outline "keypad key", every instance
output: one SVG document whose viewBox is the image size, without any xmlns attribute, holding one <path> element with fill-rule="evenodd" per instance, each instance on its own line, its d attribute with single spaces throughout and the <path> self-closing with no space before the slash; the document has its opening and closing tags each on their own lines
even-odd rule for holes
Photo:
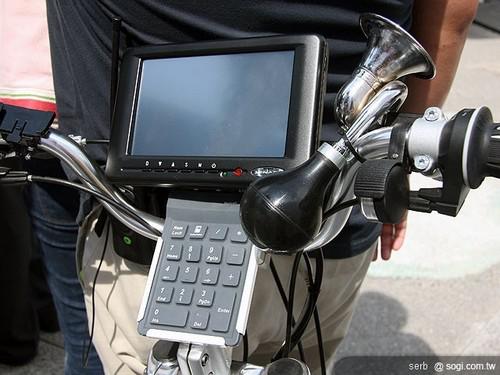
<svg viewBox="0 0 500 375">
<path fill-rule="evenodd" d="M 186 252 L 185 259 L 189 262 L 199 262 L 201 257 L 201 248 L 202 248 L 200 244 L 191 244 L 187 246 L 185 250 Z"/>
<path fill-rule="evenodd" d="M 160 303 L 170 303 L 172 296 L 174 288 L 170 286 L 162 286 L 161 288 L 160 286 L 159 292 L 157 296 L 156 301 Z"/>
<path fill-rule="evenodd" d="M 176 304 L 188 305 L 191 304 L 192 299 L 194 290 L 192 289 L 194 288 L 186 287 L 181 287 L 176 290 L 174 300 Z"/>
<path fill-rule="evenodd" d="M 185 236 L 187 229 L 188 226 L 184 224 L 173 224 L 171 231 L 171 236 L 169 237 L 174 238 L 183 239 Z"/>
<path fill-rule="evenodd" d="M 231 246 L 227 246 L 225 250 L 226 254 L 226 263 L 232 265 L 242 265 L 244 261 L 246 249 L 242 247 Z"/>
<path fill-rule="evenodd" d="M 209 228 L 208 233 L 210 241 L 211 240 L 221 240 L 221 241 L 225 239 L 228 231 L 228 227 L 227 226 L 219 225 L 213 225 Z"/>
<path fill-rule="evenodd" d="M 217 264 L 221 263 L 223 247 L 220 245 L 212 245 L 207 247 L 206 248 L 205 259 L 206 263 L 212 263 Z"/>
<path fill-rule="evenodd" d="M 179 265 L 175 264 L 169 264 L 167 265 L 166 265 L 163 271 L 162 278 L 163 281 L 175 281 L 177 278 L 178 271 L 179 269 Z"/>
<path fill-rule="evenodd" d="M 236 269 L 233 267 L 229 268 L 222 271 L 222 284 L 225 286 L 236 286 L 239 284 L 240 276 L 241 273 L 240 270 Z"/>
<path fill-rule="evenodd" d="M 217 283 L 219 274 L 219 269 L 214 267 L 204 267 L 202 271 L 202 275 L 201 276 L 202 280 L 202 284 L 214 285 Z"/>
<path fill-rule="evenodd" d="M 182 244 L 170 244 L 168 245 L 167 246 L 166 257 L 168 260 L 172 260 L 176 261 L 181 259 L 182 251 Z"/>
<path fill-rule="evenodd" d="M 170 305 L 162 305 L 164 306 L 159 306 L 153 310 L 152 315 L 151 323 L 158 325 L 165 325 L 179 327 L 183 327 L 186 325 L 188 316 L 188 310 L 183 309 L 179 309 L 178 307 Z"/>
<path fill-rule="evenodd" d="M 182 268 L 180 278 L 181 281 L 187 283 L 195 283 L 197 278 L 198 272 L 198 268 L 199 267 L 190 265 L 191 266 L 186 266 Z"/>
<path fill-rule="evenodd" d="M 192 316 L 191 321 L 191 327 L 194 329 L 198 329 L 203 330 L 207 328 L 207 326 L 209 318 L 209 312 L 205 310 L 200 310 L 195 312 Z"/>
<path fill-rule="evenodd" d="M 248 239 L 248 238 L 246 234 L 241 227 L 237 228 L 231 228 L 230 233 L 230 238 L 231 242 L 242 243 L 246 243 Z"/>
<path fill-rule="evenodd" d="M 199 289 L 196 294 L 195 297 L 195 301 L 198 306 L 201 306 L 208 307 L 212 306 L 214 297 L 214 290 L 210 289 Z"/>
<path fill-rule="evenodd" d="M 212 311 L 211 322 L 211 326 L 214 331 L 223 332 L 227 332 L 229 328 L 230 321 L 233 310 L 233 308 L 235 297 L 235 292 L 228 290 L 222 290 L 217 292 L 214 307 Z"/>
<path fill-rule="evenodd" d="M 191 232 L 189 234 L 189 238 L 194 239 L 203 239 L 205 235 L 207 228 L 207 226 L 206 225 L 202 225 L 199 224 L 192 226 Z"/>
</svg>

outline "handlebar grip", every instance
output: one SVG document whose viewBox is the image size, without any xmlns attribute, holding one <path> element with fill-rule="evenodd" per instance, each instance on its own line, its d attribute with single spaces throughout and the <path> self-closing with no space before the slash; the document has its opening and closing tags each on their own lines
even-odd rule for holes
<svg viewBox="0 0 500 375">
<path fill-rule="evenodd" d="M 487 162 L 487 166 L 489 175 L 493 177 L 500 178 L 500 123 L 494 124 L 494 128 L 490 142 Z"/>
<path fill-rule="evenodd" d="M 490 148 L 488 158 L 488 163 L 496 164 L 500 164 L 500 123 L 496 123 L 498 124 L 494 124 L 494 129 L 492 133 L 492 136 L 490 144 Z M 496 136 L 497 138 L 494 137 Z"/>
</svg>

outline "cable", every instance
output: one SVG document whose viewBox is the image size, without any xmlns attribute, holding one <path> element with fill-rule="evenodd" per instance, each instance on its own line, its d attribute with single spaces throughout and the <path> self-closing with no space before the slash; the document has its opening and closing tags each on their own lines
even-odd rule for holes
<svg viewBox="0 0 500 375">
<path fill-rule="evenodd" d="M 29 175 L 28 180 L 29 182 L 50 183 L 64 186 L 77 189 L 93 195 L 111 205 L 119 210 L 124 213 L 134 218 L 140 224 L 151 232 L 154 233 L 160 237 L 161 233 L 150 225 L 149 223 L 133 211 L 129 211 L 120 204 L 112 199 L 101 193 L 85 186 L 80 184 L 65 180 L 50 177 Z"/>
<path fill-rule="evenodd" d="M 110 227 L 110 223 L 108 219 L 106 230 L 106 234 L 103 248 L 100 260 L 93 280 L 91 296 L 92 311 L 92 315 L 90 335 L 90 340 L 88 344 L 87 349 L 83 358 L 82 359 L 82 367 L 86 368 L 88 364 L 88 360 L 90 352 L 92 345 L 93 338 L 95 325 L 95 288 L 97 281 L 98 275 L 100 271 L 104 259 L 109 238 Z"/>
<path fill-rule="evenodd" d="M 316 265 L 316 273 L 314 279 L 314 281 L 308 289 L 308 297 L 306 301 L 305 306 L 297 322 L 297 324 L 292 333 L 291 346 L 291 350 L 293 350 L 300 340 L 308 325 L 313 314 L 320 291 L 323 275 L 323 266 L 324 260 L 322 250 L 321 248 L 310 252 L 315 257 Z M 312 280 L 312 268 L 310 264 L 309 253 L 303 253 L 306 260 L 306 264 L 310 280 Z M 275 354 L 274 358 L 282 358 L 285 350 L 284 343 L 279 351 Z"/>
<path fill-rule="evenodd" d="M 245 332 L 245 334 L 243 337 L 243 363 L 247 363 L 248 361 L 248 353 L 249 349 L 248 338 L 247 332 Z"/>
<path fill-rule="evenodd" d="M 277 270 L 273 261 L 272 257 L 271 256 L 270 263 L 270 269 L 276 285 L 283 303 L 286 311 L 288 305 L 288 301 L 283 287 L 278 274 Z M 299 356 L 302 362 L 306 363 L 305 355 L 302 343 L 299 341 L 297 345 L 298 345 Z M 293 326 L 297 325 L 294 318 L 293 322 Z"/>
<path fill-rule="evenodd" d="M 281 358 L 288 357 L 291 351 L 292 329 L 293 312 L 293 308 L 295 297 L 295 289 L 298 272 L 299 267 L 303 252 L 296 253 L 292 267 L 289 288 L 288 298 L 287 317 L 286 330 L 285 337 L 284 350 Z"/>
<path fill-rule="evenodd" d="M 337 205 L 326 211 L 323 215 L 323 221 L 324 221 L 331 216 L 336 213 L 342 210 L 355 205 L 359 203 L 359 200 L 360 199 L 356 198 L 351 200 L 345 201 Z"/>
<path fill-rule="evenodd" d="M 109 144 L 110 142 L 109 140 L 105 139 L 88 139 L 84 142 L 88 145 L 91 144 Z"/>
<path fill-rule="evenodd" d="M 314 320 L 316 331 L 318 344 L 318 348 L 320 357 L 321 375 L 326 375 L 326 362 L 322 336 L 320 319 L 319 314 L 317 307 L 315 307 L 314 312 Z"/>
</svg>

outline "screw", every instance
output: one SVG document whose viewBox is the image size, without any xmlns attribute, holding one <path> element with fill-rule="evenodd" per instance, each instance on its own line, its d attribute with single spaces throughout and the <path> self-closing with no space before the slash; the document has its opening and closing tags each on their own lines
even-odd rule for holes
<svg viewBox="0 0 500 375">
<path fill-rule="evenodd" d="M 434 121 L 438 120 L 441 116 L 441 110 L 437 107 L 429 107 L 431 108 L 427 108 L 424 114 L 424 116 L 425 120 L 430 121 Z"/>
<path fill-rule="evenodd" d="M 423 171 L 427 169 L 431 164 L 431 158 L 427 155 L 417 155 L 414 160 L 414 165 L 416 169 Z"/>
<path fill-rule="evenodd" d="M 207 364 L 209 360 L 209 356 L 206 352 L 202 357 L 201 359 L 201 363 L 202 367 L 205 367 Z"/>
<path fill-rule="evenodd" d="M 399 154 L 397 153 L 393 153 L 392 156 L 393 159 L 397 159 L 399 156 Z"/>
</svg>

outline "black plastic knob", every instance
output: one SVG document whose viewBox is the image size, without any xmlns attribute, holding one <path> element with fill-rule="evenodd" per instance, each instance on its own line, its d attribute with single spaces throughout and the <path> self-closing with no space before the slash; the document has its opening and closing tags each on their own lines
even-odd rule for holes
<svg viewBox="0 0 500 375">
<path fill-rule="evenodd" d="M 360 168 L 357 175 L 354 188 L 355 195 L 359 198 L 367 198 L 371 200 L 377 218 L 379 222 L 397 224 L 402 220 L 409 206 L 409 195 L 410 190 L 408 176 L 400 162 L 393 160 L 367 160 Z"/>
<path fill-rule="evenodd" d="M 253 243 L 262 248 L 268 248 L 276 252 L 282 252 L 293 253 L 303 249 L 318 233 L 321 227 L 323 215 L 323 207 L 326 193 L 331 185 L 338 175 L 339 169 L 328 159 L 317 151 L 310 159 L 295 169 L 270 175 L 257 180 L 251 184 L 243 195 L 240 206 L 240 215 L 243 228 Z"/>
</svg>

